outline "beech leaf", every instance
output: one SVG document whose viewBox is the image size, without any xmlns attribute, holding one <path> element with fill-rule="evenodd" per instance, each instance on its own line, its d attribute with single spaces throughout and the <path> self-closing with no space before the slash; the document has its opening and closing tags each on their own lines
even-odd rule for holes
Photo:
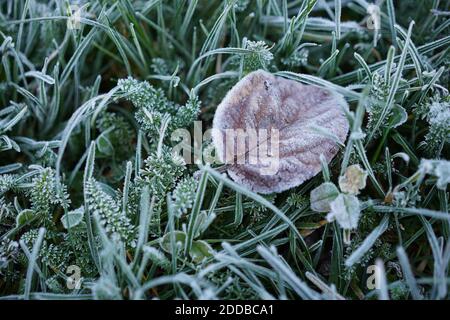
<svg viewBox="0 0 450 320">
<path fill-rule="evenodd" d="M 214 118 L 212 135 L 219 159 L 227 165 L 228 173 L 233 180 L 253 191 L 265 194 L 284 191 L 299 185 L 317 174 L 321 171 L 320 154 L 329 163 L 339 150 L 338 142 L 344 144 L 349 127 L 344 111 L 349 107 L 341 95 L 321 87 L 301 84 L 295 81 L 277 77 L 265 71 L 259 70 L 247 75 L 232 88 L 217 108 Z M 328 132 L 327 136 L 318 131 Z"/>
</svg>

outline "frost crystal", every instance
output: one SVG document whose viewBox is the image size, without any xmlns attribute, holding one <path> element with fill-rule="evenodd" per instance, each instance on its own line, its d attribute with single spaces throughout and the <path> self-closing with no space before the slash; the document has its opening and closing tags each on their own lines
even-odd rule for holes
<svg viewBox="0 0 450 320">
<path fill-rule="evenodd" d="M 311 209 L 317 212 L 327 212 L 331 211 L 330 204 L 339 194 L 339 191 L 333 183 L 329 182 L 325 182 L 316 188 L 311 191 L 310 197 Z"/>
<path fill-rule="evenodd" d="M 18 256 L 19 251 L 18 249 L 19 245 L 16 241 L 12 241 L 8 239 L 5 239 L 0 242 L 0 275 L 2 275 L 2 269 L 6 269 L 6 268 L 10 262 L 15 262 Z"/>
<path fill-rule="evenodd" d="M 237 12 L 241 12 L 245 11 L 250 1 L 251 0 L 237 0 L 235 5 L 235 9 Z"/>
<path fill-rule="evenodd" d="M 375 72 L 373 75 L 372 81 L 370 87 L 369 102 L 367 106 L 368 116 L 367 131 L 369 132 L 375 129 L 376 125 L 383 113 L 384 106 L 389 93 L 389 89 L 386 84 L 385 80 L 379 73 Z M 388 121 L 392 114 L 392 111 L 389 111 L 388 117 L 387 115 L 382 122 L 381 128 L 386 125 Z M 374 137 L 380 136 L 381 132 L 380 128 L 374 133 Z"/>
<path fill-rule="evenodd" d="M 336 220 L 343 229 L 349 230 L 357 228 L 358 223 L 360 216 L 360 206 L 358 198 L 356 196 L 347 194 L 340 194 L 335 200 L 330 203 L 331 210 L 326 219 L 330 222 Z"/>
<path fill-rule="evenodd" d="M 53 205 L 59 204 L 64 207 L 68 207 L 70 201 L 64 185 L 61 185 L 61 192 L 58 191 L 55 175 L 55 170 L 51 168 L 44 168 L 39 175 L 33 178 L 32 183 L 32 187 L 29 192 L 32 208 L 35 212 L 41 215 L 50 222 L 51 220 L 52 209 Z"/>
<path fill-rule="evenodd" d="M 153 247 L 149 246 L 145 246 L 143 249 L 145 255 L 147 255 L 150 260 L 156 265 L 163 268 L 164 269 L 168 269 L 169 265 L 170 267 L 170 263 L 169 261 L 161 251 Z"/>
<path fill-rule="evenodd" d="M 213 140 L 220 160 L 228 165 L 228 173 L 235 181 L 256 192 L 265 193 L 280 192 L 295 187 L 319 173 L 321 169 L 320 154 L 323 154 L 327 162 L 331 161 L 339 149 L 335 141 L 331 138 L 310 129 L 314 127 L 320 127 L 344 143 L 349 127 L 344 111 L 348 106 L 343 97 L 320 87 L 304 85 L 294 81 L 275 76 L 260 69 L 246 76 L 233 87 L 218 107 L 213 122 Z M 243 153 L 238 152 L 238 144 L 246 144 Z M 238 156 L 237 161 L 228 157 L 230 153 Z M 256 141 L 252 138 L 253 131 L 258 133 Z M 229 132 L 233 132 L 234 137 L 230 137 Z M 230 140 L 234 148 L 230 149 Z M 256 150 L 258 155 L 252 158 Z M 262 170 L 269 168 L 275 170 Z"/>
<path fill-rule="evenodd" d="M 112 277 L 105 276 L 101 276 L 92 286 L 92 291 L 93 295 L 96 300 L 121 300 L 121 294 L 120 289 L 115 282 L 111 279 Z"/>
<path fill-rule="evenodd" d="M 196 194 L 197 185 L 197 181 L 192 177 L 188 177 L 180 181 L 177 185 L 173 192 L 173 204 L 175 215 L 180 218 L 187 210 L 191 208 L 194 202 Z"/>
<path fill-rule="evenodd" d="M 432 101 L 434 102 L 429 106 L 429 111 L 427 117 L 429 124 L 429 131 L 425 137 L 425 142 L 427 146 L 427 151 L 429 155 L 434 157 L 438 157 L 445 143 L 450 140 L 450 98 L 446 98 L 441 100 Z"/>
<path fill-rule="evenodd" d="M 445 190 L 448 183 L 449 185 L 450 181 L 450 162 L 448 161 L 439 161 L 439 162 L 436 167 L 435 171 L 435 175 L 438 177 L 437 186 L 440 189 Z"/>
<path fill-rule="evenodd" d="M 244 67 L 244 71 L 249 72 L 260 69 L 261 68 L 265 69 L 270 62 L 273 58 L 273 54 L 269 51 L 269 49 L 264 41 L 256 41 L 258 42 L 251 41 L 247 41 L 245 47 L 247 49 L 253 51 L 249 54 L 244 56 L 244 62 L 243 60 Z"/>
<path fill-rule="evenodd" d="M 162 154 L 160 157 L 155 153 L 150 154 L 148 158 L 144 161 L 145 165 L 140 171 L 140 175 L 137 179 L 138 184 L 142 186 L 148 184 L 151 194 L 159 199 L 163 199 L 166 192 L 174 187 L 177 181 L 182 175 L 185 168 L 185 163 L 183 158 L 178 155 L 173 153 L 167 146 L 162 149 Z"/>
<path fill-rule="evenodd" d="M 89 210 L 94 214 L 98 214 L 100 221 L 100 223 L 108 235 L 110 235 L 113 240 L 121 240 L 134 248 L 135 242 L 135 229 L 130 220 L 120 209 L 120 207 L 113 198 L 102 190 L 100 184 L 92 178 L 86 182 L 86 198 Z"/>
<path fill-rule="evenodd" d="M 358 192 L 366 187 L 367 172 L 363 170 L 360 166 L 356 164 L 357 165 L 352 165 L 347 168 L 345 174 L 339 178 L 339 186 L 342 192 L 356 195 L 360 193 Z"/>
<path fill-rule="evenodd" d="M 172 132 L 175 129 L 190 125 L 195 119 L 200 110 L 200 102 L 196 96 L 190 97 L 185 106 L 181 106 L 168 99 L 162 89 L 157 89 L 145 81 L 142 82 L 130 77 L 118 80 L 118 85 L 124 94 L 126 99 L 132 102 L 137 109 L 135 116 L 136 120 L 140 125 L 142 130 L 146 132 L 151 136 L 157 134 L 165 116 L 170 115 L 171 120 L 169 124 L 168 132 Z"/>
<path fill-rule="evenodd" d="M 438 179 L 436 184 L 439 189 L 445 190 L 447 186 L 450 182 L 450 161 L 444 160 L 432 160 L 422 159 L 420 166 L 420 170 L 425 174 L 433 175 Z"/>
<path fill-rule="evenodd" d="M 281 61 L 284 65 L 291 67 L 299 67 L 307 65 L 308 62 L 309 52 L 307 49 L 302 49 L 298 51 L 297 51 L 290 55 L 286 58 L 282 58 Z"/>
<path fill-rule="evenodd" d="M 15 175 L 7 174 L 2 174 L 4 175 L 0 175 L 0 195 L 1 195 L 12 189 L 14 189 L 16 182 L 17 177 Z"/>
</svg>

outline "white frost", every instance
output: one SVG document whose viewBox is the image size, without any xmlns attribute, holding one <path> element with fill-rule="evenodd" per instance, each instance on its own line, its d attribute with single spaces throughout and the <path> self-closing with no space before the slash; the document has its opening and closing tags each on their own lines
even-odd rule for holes
<svg viewBox="0 0 450 320">
<path fill-rule="evenodd" d="M 275 76 L 267 72 L 260 70 L 249 74 L 241 80 L 231 89 L 218 107 L 214 116 L 212 137 L 220 160 L 228 164 L 228 173 L 232 179 L 253 191 L 267 194 L 275 192 L 281 192 L 299 185 L 317 174 L 321 171 L 320 153 L 324 155 L 328 164 L 339 150 L 339 146 L 344 144 L 350 126 L 343 111 L 349 108 L 344 98 L 339 94 L 317 86 L 305 85 L 295 81 Z M 259 157 L 252 156 L 249 134 L 252 130 L 268 132 L 267 139 L 261 139 L 259 135 L 255 146 Z M 279 137 L 275 154 L 266 155 L 268 145 L 274 145 L 276 140 L 272 140 L 275 134 Z M 312 131 L 310 127 L 321 127 L 331 135 L 327 137 Z M 231 136 L 230 132 L 236 132 L 240 129 L 248 135 Z M 238 148 L 239 143 L 245 144 L 245 152 L 241 152 Z M 265 170 L 269 166 L 275 167 L 277 170 Z M 228 154 L 239 155 L 238 160 Z"/>
<path fill-rule="evenodd" d="M 331 222 L 332 221 L 336 220 L 342 228 L 347 230 L 356 229 L 357 227 L 360 216 L 360 204 L 358 199 L 356 196 L 348 194 L 340 194 L 335 200 L 330 203 L 331 210 L 327 216 L 327 220 Z"/>
<path fill-rule="evenodd" d="M 359 194 L 360 190 L 364 189 L 366 185 L 367 176 L 367 172 L 362 169 L 358 164 L 348 166 L 343 176 L 339 176 L 339 186 L 342 192 L 356 195 Z"/>
</svg>

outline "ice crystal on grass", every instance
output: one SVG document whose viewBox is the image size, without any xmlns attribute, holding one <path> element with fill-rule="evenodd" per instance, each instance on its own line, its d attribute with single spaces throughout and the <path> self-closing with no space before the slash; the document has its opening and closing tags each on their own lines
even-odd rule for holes
<svg viewBox="0 0 450 320">
<path fill-rule="evenodd" d="M 44 245 L 41 251 L 42 258 L 42 262 L 46 263 L 49 266 L 55 269 L 60 269 L 64 270 L 63 267 L 68 265 L 70 251 L 67 251 L 58 246 L 54 244 L 47 244 L 49 245 Z"/>
<path fill-rule="evenodd" d="M 92 213 L 98 214 L 102 226 L 110 237 L 117 242 L 119 240 L 131 246 L 135 246 L 135 229 L 126 215 L 121 211 L 118 203 L 108 194 L 101 189 L 101 187 L 96 180 L 92 178 L 86 182 L 86 192 L 88 208 Z"/>
<path fill-rule="evenodd" d="M 180 106 L 175 116 L 172 121 L 173 128 L 181 128 L 189 126 L 196 118 L 200 110 L 200 106 L 201 104 L 197 96 L 192 96 L 194 97 L 190 97 L 184 106 Z"/>
<path fill-rule="evenodd" d="M 309 202 L 307 198 L 307 197 L 304 196 L 296 193 L 295 192 L 290 194 L 286 201 L 290 206 L 297 208 L 302 208 L 307 206 Z"/>
<path fill-rule="evenodd" d="M 40 165 L 44 167 L 54 167 L 57 159 L 57 154 L 52 150 L 48 148 L 43 153 L 41 149 L 35 154 L 36 160 L 36 162 Z"/>
<path fill-rule="evenodd" d="M 71 228 L 64 236 L 64 240 L 62 244 L 63 249 L 69 252 L 73 252 L 72 259 L 73 257 L 72 263 L 80 267 L 82 275 L 91 277 L 97 275 L 97 270 L 92 259 L 90 251 L 86 227 L 86 226 L 83 222 L 75 227 Z M 96 243 L 99 241 L 96 239 Z"/>
<path fill-rule="evenodd" d="M 191 122 L 195 120 L 200 109 L 200 103 L 197 97 L 193 96 L 187 101 L 186 105 L 181 106 L 167 99 L 165 94 L 162 89 L 157 89 L 151 85 L 146 81 L 139 81 L 130 77 L 128 78 L 119 80 L 118 85 L 126 95 L 125 98 L 132 102 L 137 109 L 135 113 L 135 117 L 141 128 L 151 136 L 158 135 L 162 122 L 165 116 L 170 116 L 171 121 L 169 122 L 168 133 L 178 128 L 188 126 Z"/>
<path fill-rule="evenodd" d="M 263 221 L 268 216 L 269 212 L 268 208 L 266 206 L 259 204 L 259 203 L 252 200 L 249 204 L 249 212 L 251 219 L 251 224 L 254 224 Z M 265 196 L 263 197 L 271 203 L 274 203 L 276 198 L 276 194 L 271 194 L 267 195 L 263 195 Z"/>
<path fill-rule="evenodd" d="M 168 64 L 167 61 L 161 58 L 153 58 L 152 61 L 151 67 L 154 73 L 160 75 L 168 75 L 172 73 Z"/>
<path fill-rule="evenodd" d="M 164 253 L 153 247 L 147 246 L 142 250 L 144 250 L 144 254 L 148 256 L 149 260 L 155 265 L 164 269 L 168 269 L 170 265 L 170 263 L 166 256 L 165 257 Z"/>
<path fill-rule="evenodd" d="M 238 13 L 239 12 L 245 11 L 249 4 L 250 0 L 237 0 L 235 4 L 235 9 Z"/>
<path fill-rule="evenodd" d="M 2 174 L 4 175 L 0 175 L 0 195 L 14 188 L 16 184 L 16 179 L 18 178 L 14 175 L 8 174 Z"/>
<path fill-rule="evenodd" d="M 367 126 L 367 131 L 370 132 L 374 129 L 383 112 L 387 99 L 389 93 L 389 89 L 385 82 L 385 79 L 379 73 L 375 72 L 372 78 L 370 87 L 369 100 L 367 107 L 368 114 L 369 114 Z M 389 116 L 386 116 L 384 122 L 379 128 L 383 128 L 387 123 Z M 374 137 L 381 135 L 380 129 L 374 133 Z"/>
<path fill-rule="evenodd" d="M 65 293 L 65 289 L 62 284 L 61 282 L 62 282 L 59 276 L 55 275 L 48 278 L 45 282 L 45 283 L 47 287 L 51 292 L 58 293 L 62 294 Z"/>
<path fill-rule="evenodd" d="M 160 111 L 166 111 L 168 112 L 173 111 L 173 104 L 170 103 L 165 96 L 164 92 L 160 89 L 156 89 L 146 81 L 139 81 L 130 77 L 118 80 L 118 85 L 126 95 L 126 99 L 132 102 L 135 107 L 139 109 L 146 108 L 152 109 Z"/>
<path fill-rule="evenodd" d="M 63 269 L 64 266 L 67 266 L 68 262 L 70 261 L 71 251 L 64 250 L 61 246 L 55 244 L 50 242 L 49 240 L 45 239 L 42 244 L 39 253 L 39 259 L 49 267 L 53 269 Z M 30 252 L 31 252 L 36 241 L 38 236 L 38 229 L 32 229 L 24 233 L 20 238 L 24 243 Z"/>
<path fill-rule="evenodd" d="M 297 51 L 296 51 L 291 55 L 286 58 L 283 58 L 281 62 L 285 65 L 291 67 L 301 67 L 307 65 L 308 62 L 309 52 L 307 49 L 302 49 Z"/>
<path fill-rule="evenodd" d="M 252 41 L 248 40 L 245 45 L 245 49 L 251 50 L 251 53 L 244 55 L 243 61 L 244 71 L 246 73 L 258 70 L 259 69 L 266 69 L 270 62 L 273 58 L 273 55 L 267 45 L 264 41 Z"/>
<path fill-rule="evenodd" d="M 177 155 L 173 154 L 169 148 L 165 147 L 162 151 L 161 155 L 159 155 L 155 152 L 150 155 L 144 162 L 145 164 L 144 168 L 140 170 L 140 175 L 137 181 L 141 186 L 145 185 L 149 187 L 151 194 L 159 199 L 164 199 L 164 195 L 175 186 L 176 182 L 181 176 L 185 168 L 185 164 L 184 159 Z"/>
<path fill-rule="evenodd" d="M 97 146 L 101 154 L 96 156 L 113 156 L 117 159 L 128 159 L 133 150 L 132 146 L 135 139 L 135 134 L 130 124 L 126 121 L 124 117 L 114 113 L 108 112 L 104 112 L 96 122 L 96 126 L 100 133 L 100 137 L 97 141 Z"/>
<path fill-rule="evenodd" d="M 19 250 L 19 245 L 16 241 L 8 240 L 10 239 L 5 239 L 0 242 L 0 275 L 2 275 L 4 270 L 12 263 L 14 263 L 17 261 Z"/>
<path fill-rule="evenodd" d="M 30 190 L 30 198 L 32 205 L 32 209 L 38 214 L 42 216 L 46 219 L 51 219 L 51 207 L 58 204 L 64 207 L 68 207 L 70 203 L 69 197 L 63 184 L 59 192 L 56 184 L 55 173 L 53 169 L 49 168 L 44 168 L 32 181 L 32 187 Z"/>
<path fill-rule="evenodd" d="M 141 82 L 130 77 L 128 78 L 119 80 L 118 85 L 126 95 L 125 98 L 132 102 L 137 109 L 135 114 L 136 120 L 140 125 L 142 129 L 151 135 L 157 133 L 161 125 L 161 122 L 164 114 L 173 114 L 176 110 L 175 104 L 169 101 L 166 97 L 162 89 L 156 89 L 147 82 L 145 81 Z"/>
<path fill-rule="evenodd" d="M 116 283 L 112 280 L 112 276 L 103 275 L 95 282 L 91 290 L 94 296 L 94 299 L 99 300 L 122 300 L 122 296 L 119 288 Z"/>
<path fill-rule="evenodd" d="M 189 177 L 180 181 L 177 185 L 172 194 L 173 202 L 173 208 L 174 212 L 177 217 L 181 217 L 181 215 L 186 213 L 192 206 L 195 198 L 197 186 L 197 182 L 193 177 Z"/>
<path fill-rule="evenodd" d="M 12 218 L 14 215 L 14 208 L 12 204 L 8 202 L 5 198 L 1 197 L 0 198 L 0 222 L 3 223 L 8 219 Z"/>
<path fill-rule="evenodd" d="M 38 234 L 38 230 L 36 229 L 32 229 L 28 231 L 22 234 L 22 235 L 20 238 L 21 242 L 22 240 L 27 247 L 28 248 L 32 248 L 37 238 Z"/>
<path fill-rule="evenodd" d="M 331 211 L 327 216 L 328 221 L 332 221 L 336 220 L 340 226 L 344 231 L 348 231 L 357 228 L 360 215 L 360 204 L 358 199 L 356 196 L 349 194 L 340 194 L 330 203 L 330 207 Z M 350 241 L 348 237 L 344 237 L 344 242 L 349 243 Z"/>
<path fill-rule="evenodd" d="M 432 160 L 422 159 L 420 166 L 420 170 L 425 174 L 433 175 L 438 179 L 436 184 L 439 189 L 446 190 L 447 184 L 450 184 L 450 161 L 444 160 Z"/>
<path fill-rule="evenodd" d="M 39 176 L 33 179 L 33 187 L 30 192 L 30 197 L 34 210 L 40 213 L 45 214 L 49 213 L 51 204 L 53 203 L 56 198 L 56 189 L 54 173 L 51 169 L 44 169 Z"/>
<path fill-rule="evenodd" d="M 450 141 L 450 95 L 443 97 L 437 96 L 431 99 L 431 101 L 421 106 L 417 112 L 429 122 L 429 129 L 425 137 L 424 145 L 425 145 L 426 153 L 433 158 L 438 158 L 445 144 Z"/>
</svg>

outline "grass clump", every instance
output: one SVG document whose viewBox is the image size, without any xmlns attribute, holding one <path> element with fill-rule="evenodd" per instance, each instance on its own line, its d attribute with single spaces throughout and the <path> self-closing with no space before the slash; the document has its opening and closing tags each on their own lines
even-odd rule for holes
<svg viewBox="0 0 450 320">
<path fill-rule="evenodd" d="M 449 199 L 450 166 L 448 145 L 450 134 L 449 62 L 450 26 L 448 22 L 449 3 L 444 1 L 381 1 L 378 18 L 372 4 L 361 0 L 333 1 L 237 0 L 215 1 L 77 1 L 77 8 L 70 1 L 6 0 L 0 3 L 0 297 L 22 299 L 58 298 L 85 299 L 299 299 L 449 299 L 450 226 Z M 228 90 L 243 76 L 258 69 L 307 84 L 321 86 L 343 94 L 351 108 L 346 115 L 352 130 L 337 157 L 328 165 L 323 163 L 322 173 L 296 188 L 277 194 L 261 196 L 242 187 L 223 174 L 224 168 L 200 158 L 193 165 L 172 154 L 179 142 L 171 139 L 171 134 L 179 129 L 193 133 L 199 130 L 193 121 L 202 120 L 203 131 L 211 127 L 215 109 Z M 371 270 L 378 270 L 381 281 L 372 284 Z M 212 149 L 209 140 L 203 146 Z"/>
</svg>

